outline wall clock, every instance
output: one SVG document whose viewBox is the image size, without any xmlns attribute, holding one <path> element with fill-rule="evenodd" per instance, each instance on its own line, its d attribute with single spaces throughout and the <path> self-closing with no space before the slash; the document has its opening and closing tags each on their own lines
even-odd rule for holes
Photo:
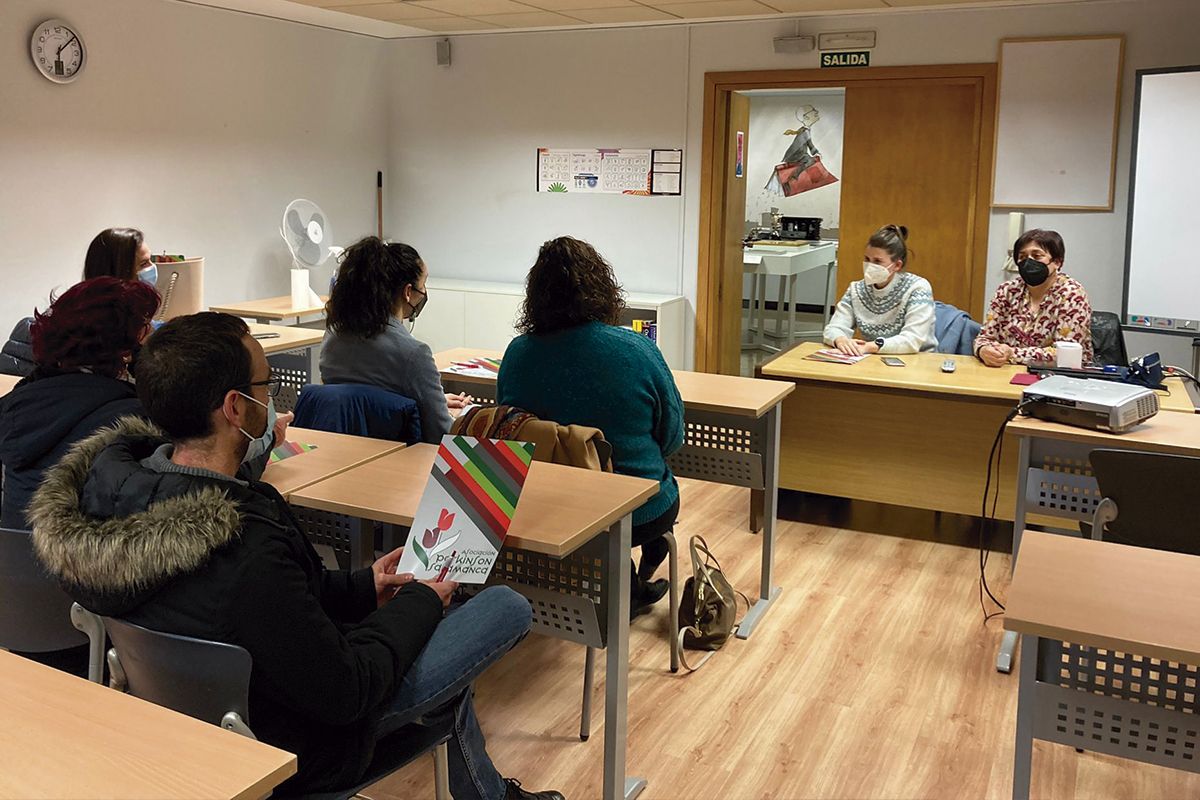
<svg viewBox="0 0 1200 800">
<path fill-rule="evenodd" d="M 30 48 L 31 56 L 35 66 L 42 75 L 52 82 L 64 84 L 74 81 L 83 69 L 86 62 L 86 50 L 83 41 L 76 31 L 60 19 L 49 19 L 37 26 L 32 34 Z"/>
</svg>

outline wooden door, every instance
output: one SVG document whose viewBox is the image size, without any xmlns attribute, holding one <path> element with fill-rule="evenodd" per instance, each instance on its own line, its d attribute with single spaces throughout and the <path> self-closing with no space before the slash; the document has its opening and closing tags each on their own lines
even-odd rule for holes
<svg viewBox="0 0 1200 800">
<path fill-rule="evenodd" d="M 729 96 L 727 125 L 728 135 L 724 168 L 724 187 L 725 197 L 723 226 L 722 269 L 719 296 L 722 330 L 736 330 L 739 335 L 722 337 L 718 372 L 731 375 L 740 375 L 743 271 L 743 252 L 742 241 L 744 237 L 746 194 L 745 159 L 749 151 L 749 128 L 750 98 L 746 95 L 735 92 Z M 737 175 L 739 137 L 740 135 L 742 174 Z"/>
<path fill-rule="evenodd" d="M 985 271 L 976 262 L 986 243 L 986 230 L 975 230 L 981 197 L 980 158 L 984 145 L 984 81 L 976 79 L 930 79 L 849 84 L 846 90 L 838 282 L 839 297 L 850 281 L 862 278 L 863 251 L 871 232 L 888 223 L 907 225 L 912 253 L 906 268 L 930 281 L 936 300 L 947 302 L 982 320 Z"/>
</svg>

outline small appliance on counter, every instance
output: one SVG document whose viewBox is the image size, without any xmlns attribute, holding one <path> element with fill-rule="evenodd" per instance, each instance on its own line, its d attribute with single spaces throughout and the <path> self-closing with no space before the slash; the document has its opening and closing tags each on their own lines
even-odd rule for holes
<svg viewBox="0 0 1200 800">
<path fill-rule="evenodd" d="M 785 240 L 806 240 L 815 241 L 821 238 L 821 225 L 823 218 L 783 216 L 780 219 L 779 238 Z"/>
</svg>

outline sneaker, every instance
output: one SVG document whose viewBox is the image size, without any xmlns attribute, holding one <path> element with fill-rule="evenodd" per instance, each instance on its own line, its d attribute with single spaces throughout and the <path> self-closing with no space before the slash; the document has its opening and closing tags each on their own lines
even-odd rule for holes
<svg viewBox="0 0 1200 800">
<path fill-rule="evenodd" d="M 631 606 L 630 619 L 632 620 L 651 611 L 653 606 L 667 594 L 670 584 L 665 578 L 643 583 L 637 602 Z"/>
<path fill-rule="evenodd" d="M 565 797 L 559 791 L 550 790 L 539 792 L 532 792 L 523 789 L 520 781 L 510 778 L 505 778 L 506 789 L 505 800 L 565 800 Z"/>
</svg>

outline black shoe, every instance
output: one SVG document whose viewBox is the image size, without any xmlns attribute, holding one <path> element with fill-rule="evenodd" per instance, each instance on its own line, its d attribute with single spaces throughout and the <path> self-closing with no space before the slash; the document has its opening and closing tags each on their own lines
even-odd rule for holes
<svg viewBox="0 0 1200 800">
<path fill-rule="evenodd" d="M 523 789 L 519 780 L 509 778 L 505 778 L 506 789 L 505 800 L 565 800 L 565 797 L 559 791 L 550 790 L 539 792 L 531 792 Z"/>
<path fill-rule="evenodd" d="M 660 579 L 643 583 L 637 601 L 631 608 L 630 617 L 631 621 L 639 616 L 650 612 L 653 606 L 668 593 L 670 585 L 667 579 Z"/>
</svg>

